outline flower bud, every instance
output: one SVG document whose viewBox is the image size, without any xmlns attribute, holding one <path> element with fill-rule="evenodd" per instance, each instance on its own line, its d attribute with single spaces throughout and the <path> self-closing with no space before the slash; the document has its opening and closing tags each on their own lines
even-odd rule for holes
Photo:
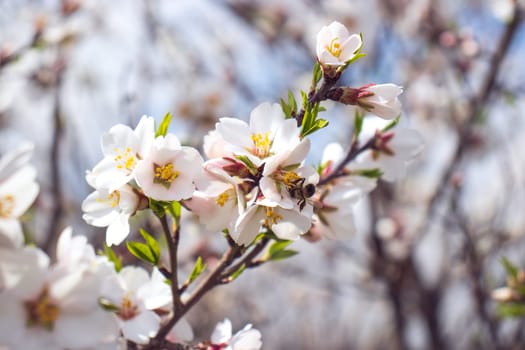
<svg viewBox="0 0 525 350">
<path fill-rule="evenodd" d="M 344 87 L 331 89 L 328 94 L 328 98 L 348 105 L 355 105 L 384 119 L 392 119 L 398 116 L 401 111 L 401 104 L 398 97 L 402 92 L 402 88 L 394 84 L 369 84 L 358 88 Z"/>
</svg>

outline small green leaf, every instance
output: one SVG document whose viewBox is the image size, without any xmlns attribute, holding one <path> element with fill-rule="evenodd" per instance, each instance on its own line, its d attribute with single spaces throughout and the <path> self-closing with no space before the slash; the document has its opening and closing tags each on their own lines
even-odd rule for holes
<svg viewBox="0 0 525 350">
<path fill-rule="evenodd" d="M 157 265 L 159 261 L 160 257 L 160 248 L 159 244 L 155 238 L 143 229 L 138 230 L 146 242 L 147 245 L 151 252 L 151 253 L 155 260 L 155 265 Z"/>
<path fill-rule="evenodd" d="M 181 214 L 181 206 L 180 202 L 176 201 L 171 201 L 173 202 L 166 202 L 166 207 L 165 207 L 168 212 L 173 218 L 177 220 L 180 218 Z"/>
<path fill-rule="evenodd" d="M 104 251 L 103 253 L 108 259 L 110 261 L 114 264 L 115 269 L 118 273 L 122 268 L 122 257 L 117 255 L 114 250 L 110 247 L 106 245 L 104 245 Z"/>
<path fill-rule="evenodd" d="M 229 280 L 232 281 L 239 277 L 244 271 L 246 267 L 246 264 L 243 263 L 237 270 L 230 275 Z"/>
<path fill-rule="evenodd" d="M 139 259 L 148 263 L 150 263 L 154 265 L 157 265 L 158 261 L 147 244 L 139 242 L 129 241 L 131 242 L 126 242 L 126 245 L 130 253 Z"/>
<path fill-rule="evenodd" d="M 277 252 L 271 256 L 270 260 L 273 261 L 283 260 L 289 258 L 298 254 L 298 252 L 294 250 L 289 250 L 285 249 L 278 252 Z"/>
<path fill-rule="evenodd" d="M 291 109 L 285 101 L 281 98 L 280 97 L 280 101 L 281 107 L 287 119 L 291 117 Z"/>
<path fill-rule="evenodd" d="M 151 198 L 149 198 L 149 208 L 153 211 L 156 216 L 160 217 L 164 217 L 165 213 L 165 207 L 163 203 L 163 202 L 155 200 Z"/>
<path fill-rule="evenodd" d="M 188 284 L 194 281 L 198 276 L 204 272 L 207 266 L 203 261 L 202 257 L 198 256 L 197 260 L 189 277 L 188 278 Z"/>
<path fill-rule="evenodd" d="M 156 132 L 155 137 L 161 136 L 165 136 L 167 134 L 170 122 L 171 122 L 172 117 L 171 113 L 168 112 L 164 117 Z"/>
<path fill-rule="evenodd" d="M 237 159 L 244 163 L 250 171 L 253 174 L 257 172 L 257 168 L 253 162 L 245 155 L 236 155 L 236 159 Z"/>
<path fill-rule="evenodd" d="M 283 250 L 293 242 L 294 241 L 287 240 L 285 241 L 281 241 L 275 242 L 269 247 L 268 254 L 271 256 L 276 253 Z"/>
<path fill-rule="evenodd" d="M 364 169 L 356 170 L 352 171 L 352 175 L 361 176 L 369 178 L 380 178 L 383 174 L 383 173 L 379 168 L 375 168 L 373 169 Z"/>
<path fill-rule="evenodd" d="M 311 90 L 313 91 L 316 89 L 317 85 L 321 79 L 323 74 L 322 71 L 320 63 L 317 60 L 313 68 L 312 77 Z"/>
<path fill-rule="evenodd" d="M 498 312 L 501 316 L 506 317 L 520 317 L 525 316 L 525 304 L 517 303 L 503 303 L 499 305 L 498 306 Z"/>
<path fill-rule="evenodd" d="M 277 241 L 272 244 L 264 256 L 263 260 L 272 261 L 276 261 L 286 259 L 295 255 L 299 252 L 289 249 L 285 249 L 294 241 L 284 240 L 282 241 Z"/>
<path fill-rule="evenodd" d="M 361 112 L 359 108 L 356 108 L 354 118 L 354 140 L 357 140 L 362 130 L 363 123 L 364 119 L 364 113 Z"/>
<path fill-rule="evenodd" d="M 517 279 L 519 273 L 519 269 L 511 262 L 506 257 L 502 257 L 501 260 L 501 262 L 505 269 L 508 275 L 515 279 Z"/>
<path fill-rule="evenodd" d="M 388 124 L 382 129 L 382 132 L 385 132 L 390 130 L 395 127 L 398 123 L 400 119 L 400 116 L 398 116 Z"/>
<path fill-rule="evenodd" d="M 288 93 L 288 105 L 291 109 L 292 114 L 296 114 L 295 113 L 297 110 L 297 103 L 295 99 L 295 97 L 292 92 L 292 91 L 289 90 Z"/>
<path fill-rule="evenodd" d="M 113 304 L 108 300 L 104 298 L 100 298 L 98 301 L 99 305 L 106 311 L 112 312 L 116 312 L 120 310 L 120 308 L 116 305 Z"/>
</svg>

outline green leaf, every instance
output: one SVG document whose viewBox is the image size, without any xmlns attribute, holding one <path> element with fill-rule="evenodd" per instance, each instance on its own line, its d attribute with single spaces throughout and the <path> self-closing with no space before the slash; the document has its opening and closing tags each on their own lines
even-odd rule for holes
<svg viewBox="0 0 525 350">
<path fill-rule="evenodd" d="M 160 257 L 160 248 L 159 244 L 155 238 L 150 234 L 143 229 L 138 230 L 146 242 L 147 245 L 151 252 L 151 254 L 154 258 L 155 259 L 155 263 L 153 264 L 157 265 L 159 261 Z"/>
<path fill-rule="evenodd" d="M 207 266 L 203 261 L 202 257 L 198 256 L 197 260 L 189 277 L 188 278 L 188 284 L 194 281 L 198 276 L 204 272 Z"/>
<path fill-rule="evenodd" d="M 100 298 L 98 301 L 99 305 L 106 311 L 111 312 L 116 312 L 120 310 L 120 308 L 116 305 L 113 304 L 108 300 L 104 298 Z"/>
<path fill-rule="evenodd" d="M 283 250 L 293 242 L 294 241 L 286 240 L 285 241 L 281 241 L 275 242 L 270 246 L 268 250 L 268 254 L 271 256 L 276 253 Z"/>
<path fill-rule="evenodd" d="M 525 304 L 517 303 L 503 303 L 499 305 L 498 306 L 498 312 L 501 316 L 506 317 L 520 317 L 525 316 Z"/>
<path fill-rule="evenodd" d="M 153 211 L 155 215 L 162 218 L 165 214 L 165 206 L 163 203 L 163 202 L 155 200 L 151 198 L 149 198 L 149 208 Z"/>
<path fill-rule="evenodd" d="M 354 122 L 354 140 L 357 140 L 362 130 L 363 123 L 364 119 L 364 113 L 361 113 L 360 109 L 358 108 L 357 107 L 355 111 Z"/>
<path fill-rule="evenodd" d="M 288 104 L 291 108 L 293 115 L 297 110 L 297 103 L 295 99 L 295 97 L 291 90 L 289 90 L 288 93 Z"/>
<path fill-rule="evenodd" d="M 165 136 L 167 134 L 170 122 L 171 122 L 172 117 L 171 113 L 168 112 L 164 117 L 156 132 L 155 137 L 161 136 Z"/>
<path fill-rule="evenodd" d="M 110 247 L 106 245 L 104 245 L 104 251 L 103 253 L 108 259 L 110 261 L 114 264 L 115 269 L 118 273 L 122 268 L 122 257 L 117 255 L 114 250 Z"/>
<path fill-rule="evenodd" d="M 286 259 L 295 255 L 299 252 L 289 249 L 285 249 L 294 241 L 284 240 L 281 241 L 277 241 L 272 244 L 267 251 L 263 260 L 272 261 L 276 261 Z"/>
<path fill-rule="evenodd" d="M 505 269 L 508 275 L 515 279 L 517 279 L 519 273 L 519 269 L 511 262 L 506 257 L 502 257 L 501 260 L 501 262 Z"/>
<path fill-rule="evenodd" d="M 363 176 L 363 177 L 372 178 L 380 178 L 383 174 L 383 173 L 379 168 L 376 168 L 372 169 L 364 169 L 356 170 L 352 171 L 352 175 Z"/>
<path fill-rule="evenodd" d="M 166 206 L 165 207 L 168 212 L 173 218 L 177 220 L 180 218 L 181 214 L 181 206 L 180 202 L 176 201 L 171 201 L 173 202 L 166 202 Z"/>
<path fill-rule="evenodd" d="M 237 155 L 234 157 L 239 160 L 245 164 L 252 174 L 254 174 L 257 172 L 257 168 L 253 162 L 245 155 Z"/>
<path fill-rule="evenodd" d="M 400 119 L 400 116 L 398 116 L 388 124 L 382 129 L 382 132 L 385 132 L 390 130 L 395 127 L 398 123 Z"/>
<path fill-rule="evenodd" d="M 291 117 L 291 109 L 285 101 L 281 98 L 280 97 L 280 101 L 281 107 L 282 108 L 284 115 L 285 113 L 286 119 L 287 119 Z"/>
<path fill-rule="evenodd" d="M 130 253 L 139 259 L 148 263 L 150 263 L 154 265 L 157 265 L 158 261 L 147 244 L 139 242 L 130 241 L 125 243 Z"/>
<path fill-rule="evenodd" d="M 322 71 L 320 63 L 317 60 L 313 68 L 312 77 L 311 90 L 313 91 L 316 89 L 317 85 L 321 79 L 323 74 Z"/>
<path fill-rule="evenodd" d="M 283 260 L 289 258 L 298 254 L 298 252 L 294 250 L 289 250 L 285 249 L 278 252 L 277 252 L 271 256 L 270 260 L 273 261 Z"/>
<path fill-rule="evenodd" d="M 239 277 L 244 271 L 246 267 L 246 264 L 243 263 L 237 270 L 230 275 L 229 280 L 230 281 L 232 281 Z"/>
</svg>

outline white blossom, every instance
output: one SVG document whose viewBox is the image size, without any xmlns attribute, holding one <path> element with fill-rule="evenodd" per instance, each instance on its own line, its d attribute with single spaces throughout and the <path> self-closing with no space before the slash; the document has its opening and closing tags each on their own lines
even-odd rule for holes
<svg viewBox="0 0 525 350">
<path fill-rule="evenodd" d="M 127 184 L 111 192 L 102 188 L 94 191 L 82 202 L 83 218 L 88 224 L 99 227 L 107 227 L 106 234 L 106 243 L 108 246 L 120 244 L 129 234 L 130 230 L 129 221 L 130 216 L 134 214 L 138 207 L 140 199 L 131 186 Z M 89 172 L 86 178 L 88 183 L 93 186 L 95 185 L 92 175 Z"/>
<path fill-rule="evenodd" d="M 110 271 L 108 264 L 94 258 L 93 248 L 87 244 L 85 238 L 76 239 L 71 237 L 71 232 L 68 230 L 59 238 L 58 263 L 49 267 L 49 260 L 38 253 L 25 261 L 32 266 L 10 271 L 11 278 L 0 293 L 0 344 L 12 349 L 35 350 L 39 349 L 74 350 L 79 349 L 98 348 L 100 344 L 115 341 L 117 333 L 116 323 L 111 314 L 104 311 L 98 304 L 102 279 Z M 10 264 L 4 260 L 0 268 L 5 271 L 5 267 Z M 20 273 L 16 278 L 12 274 Z M 29 253 L 26 247 L 24 252 Z"/>
<path fill-rule="evenodd" d="M 136 180 L 146 196 L 158 200 L 171 201 L 185 199 L 191 197 L 195 189 L 195 180 L 200 176 L 203 160 L 197 150 L 191 147 L 182 146 L 176 136 L 172 134 L 164 136 L 160 136 L 155 139 L 149 151 L 145 156 L 138 164 L 136 170 Z"/>
<path fill-rule="evenodd" d="M 116 309 L 115 314 L 124 338 L 139 344 L 147 344 L 157 333 L 160 327 L 161 318 L 153 310 L 164 307 L 170 304 L 172 299 L 170 286 L 164 282 L 164 278 L 158 270 L 154 268 L 151 278 L 147 271 L 140 267 L 128 266 L 122 269 L 117 275 L 113 275 L 109 277 L 104 281 L 102 289 L 102 295 L 106 302 L 113 306 Z"/>
<path fill-rule="evenodd" d="M 352 59 L 359 51 L 362 45 L 362 41 L 360 35 L 356 34 L 350 34 L 345 26 L 335 20 L 329 25 L 322 28 L 317 36 L 316 51 L 318 60 L 322 66 L 332 66 L 337 67 L 343 65 Z"/>
<path fill-rule="evenodd" d="M 154 119 L 151 117 L 143 116 L 134 130 L 127 126 L 122 124 L 115 125 L 107 133 L 102 136 L 102 147 L 104 158 L 93 169 L 92 174 L 96 189 L 105 189 L 109 194 L 123 186 L 133 179 L 135 168 L 140 160 L 147 153 L 155 135 L 154 130 Z"/>
<path fill-rule="evenodd" d="M 32 204 L 37 196 L 39 191 L 39 187 L 35 180 L 36 178 L 36 169 L 28 163 L 32 153 L 32 145 L 26 144 L 3 156 L 0 160 L 0 246 L 20 247 L 23 243 L 23 235 L 21 226 L 19 219 L 28 209 Z"/>
<path fill-rule="evenodd" d="M 216 129 L 227 145 L 225 149 L 237 155 L 244 155 L 248 156 L 255 166 L 260 166 L 264 159 L 277 155 L 281 152 L 286 152 L 291 149 L 295 148 L 300 141 L 299 136 L 300 131 L 294 119 L 286 119 L 281 107 L 279 104 L 262 103 L 251 111 L 249 126 L 246 122 L 232 118 L 221 118 L 219 123 L 216 124 Z"/>
<path fill-rule="evenodd" d="M 225 320 L 217 324 L 211 336 L 211 343 L 214 349 L 221 350 L 258 350 L 262 348 L 261 333 L 256 329 L 252 328 L 251 324 L 246 325 L 244 328 L 232 335 L 232 325 L 229 319 L 226 318 Z"/>
<path fill-rule="evenodd" d="M 389 83 L 385 84 L 374 84 L 361 89 L 360 88 L 360 95 L 364 96 L 358 98 L 357 104 L 364 109 L 384 119 L 393 119 L 400 115 L 401 111 L 401 104 L 398 97 L 403 91 L 402 87 Z"/>
<path fill-rule="evenodd" d="M 279 239 L 290 240 L 297 240 L 303 234 L 309 230 L 311 226 L 313 212 L 305 210 L 301 212 L 297 209 L 285 209 L 278 206 L 272 207 L 263 202 L 261 205 L 256 204 L 249 207 L 237 220 L 234 232 L 230 233 L 231 237 L 240 245 L 247 245 L 251 243 L 260 231 L 262 225 L 272 230 Z"/>
</svg>

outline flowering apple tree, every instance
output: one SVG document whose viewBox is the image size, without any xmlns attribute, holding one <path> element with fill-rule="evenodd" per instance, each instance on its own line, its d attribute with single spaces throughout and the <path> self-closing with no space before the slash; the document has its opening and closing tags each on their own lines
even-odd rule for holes
<svg viewBox="0 0 525 350">
<path fill-rule="evenodd" d="M 233 282 L 243 272 L 271 262 L 287 259 L 298 253 L 291 248 L 294 241 L 303 238 L 313 241 L 323 238 L 350 238 L 354 232 L 354 206 L 375 187 L 378 179 L 393 181 L 403 176 L 407 165 L 422 151 L 423 141 L 416 131 L 397 127 L 402 107 L 398 98 L 403 89 L 395 84 L 366 84 L 360 87 L 341 86 L 340 78 L 352 64 L 363 57 L 361 35 L 349 33 L 341 23 L 334 22 L 321 29 L 317 37 L 317 57 L 309 90 L 302 92 L 298 101 L 292 92 L 278 103 L 262 103 L 252 110 L 248 122 L 234 118 L 222 118 L 203 140 L 203 155 L 195 148 L 184 146 L 176 135 L 169 132 L 171 117 L 169 112 L 157 126 L 153 117 L 144 116 L 134 128 L 119 123 L 102 136 L 102 158 L 85 177 L 93 191 L 82 203 L 83 218 L 90 225 L 107 228 L 103 253 L 97 255 L 85 236 L 73 234 L 68 228 L 59 237 L 54 260 L 36 246 L 25 245 L 20 217 L 31 205 L 38 192 L 34 169 L 29 163 L 31 148 L 27 146 L 4 156 L 0 162 L 0 321 L 0 345 L 12 349 L 261 349 L 261 333 L 249 325 L 234 334 L 228 318 L 218 324 L 209 340 L 194 341 L 191 327 L 183 317 L 213 288 Z M 205 228 L 223 236 L 228 247 L 218 262 L 209 267 L 199 256 L 190 275 L 182 276 L 179 270 L 179 240 L 184 233 L 183 211 L 193 212 Z M 328 144 L 320 164 L 309 165 L 310 136 L 329 126 L 322 103 L 329 100 L 354 106 L 354 129 L 348 145 Z M 132 227 L 129 219 L 141 212 L 156 217 L 162 232 L 149 232 L 143 227 Z M 125 244 L 138 263 L 124 266 L 112 246 Z M 127 237 L 134 228 L 140 231 L 142 241 L 132 241 Z M 376 115 L 379 119 L 371 120 L 367 114 Z"/>
</svg>

